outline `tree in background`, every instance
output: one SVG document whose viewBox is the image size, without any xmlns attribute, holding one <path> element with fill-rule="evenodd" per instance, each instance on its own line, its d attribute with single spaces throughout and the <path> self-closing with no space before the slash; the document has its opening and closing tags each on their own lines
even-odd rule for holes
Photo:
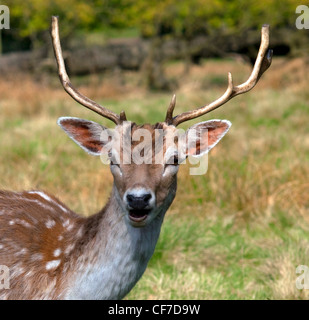
<svg viewBox="0 0 309 320">
<path fill-rule="evenodd" d="M 171 40 L 178 44 L 179 57 L 186 61 L 184 73 L 189 73 L 191 63 L 199 61 L 195 58 L 201 56 L 197 51 L 201 48 L 192 45 L 192 41 L 201 36 L 208 37 L 207 49 L 213 55 L 221 56 L 234 45 L 226 42 L 235 40 L 235 51 L 239 50 L 242 45 L 245 49 L 247 54 L 250 50 L 255 59 L 257 39 L 253 39 L 251 32 L 258 38 L 257 30 L 265 23 L 270 23 L 273 36 L 275 30 L 284 29 L 285 38 L 289 40 L 291 34 L 296 32 L 303 38 L 308 38 L 307 34 L 301 32 L 295 28 L 295 21 L 297 16 L 295 12 L 297 6 L 303 4 L 308 5 L 308 0 L 266 0 L 262 1 L 250 0 L 111 0 L 33 0 L 29 1 L 21 0 L 5 0 L 10 9 L 11 17 L 11 30 L 4 30 L 3 37 L 10 43 L 14 43 L 9 50 L 24 49 L 31 49 L 43 47 L 50 43 L 48 34 L 51 16 L 56 15 L 60 16 L 62 44 L 65 50 L 71 46 L 69 40 L 74 39 L 77 34 L 87 34 L 94 31 L 104 33 L 111 29 L 121 30 L 131 28 L 138 30 L 140 36 L 147 39 L 151 42 L 151 49 L 145 67 L 149 86 L 160 89 L 165 88 L 169 89 L 170 84 L 164 76 L 164 58 L 162 54 L 162 48 L 164 41 Z M 201 42 L 201 46 L 205 47 L 205 38 Z M 295 47 L 302 42 L 297 40 Z"/>
<path fill-rule="evenodd" d="M 54 15 L 58 15 L 61 20 L 61 31 L 64 38 L 70 35 L 79 29 L 87 31 L 96 23 L 96 7 L 92 5 L 91 1 L 88 2 L 80 0 L 48 0 L 44 1 L 36 0 L 27 1 L 21 0 L 6 0 L 6 4 L 9 6 L 11 14 L 11 31 L 15 39 L 22 38 L 29 38 L 31 43 L 31 47 L 36 48 L 42 46 L 46 35 L 49 29 L 51 16 Z"/>
<path fill-rule="evenodd" d="M 30 37 L 33 46 L 39 45 L 41 35 L 49 29 L 51 15 L 58 15 L 61 20 L 62 33 L 64 37 L 77 31 L 103 30 L 107 27 L 121 29 L 132 27 L 137 27 L 143 37 L 149 37 L 167 35 L 189 39 L 199 34 L 207 34 L 219 31 L 229 33 L 241 32 L 250 29 L 259 29 L 263 23 L 271 23 L 273 29 L 288 26 L 295 26 L 295 8 L 301 4 L 309 4 L 304 0 L 266 0 L 262 1 L 250 0 L 152 0 L 49 0 L 42 1 L 38 0 L 25 1 L 21 0 L 6 0 L 6 5 L 10 7 L 11 17 L 11 24 L 15 34 L 21 38 Z"/>
</svg>

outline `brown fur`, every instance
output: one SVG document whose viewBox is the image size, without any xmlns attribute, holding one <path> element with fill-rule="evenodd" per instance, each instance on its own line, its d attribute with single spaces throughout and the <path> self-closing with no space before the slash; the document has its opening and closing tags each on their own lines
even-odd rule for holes
<svg viewBox="0 0 309 320">
<path fill-rule="evenodd" d="M 61 291 L 66 282 L 66 276 L 64 272 L 72 262 L 71 260 L 83 251 L 85 246 L 89 244 L 98 230 L 99 218 L 102 212 L 87 219 L 82 218 L 71 211 L 55 197 L 49 196 L 55 203 L 46 200 L 37 194 L 31 194 L 24 192 L 19 193 L 6 191 L 0 191 L 0 243 L 6 250 L 0 250 L 0 264 L 10 268 L 10 290 L 0 290 L 0 298 L 11 299 L 61 299 Z M 46 270 L 46 263 L 57 259 L 61 260 L 59 267 Z M 55 257 L 54 253 L 57 248 L 61 250 L 59 257 Z M 61 210 L 57 204 L 61 205 L 66 211 Z M 70 246 L 73 250 L 65 252 Z M 54 222 L 48 226 L 48 221 Z M 43 206 L 34 201 L 39 201 Z"/>
</svg>

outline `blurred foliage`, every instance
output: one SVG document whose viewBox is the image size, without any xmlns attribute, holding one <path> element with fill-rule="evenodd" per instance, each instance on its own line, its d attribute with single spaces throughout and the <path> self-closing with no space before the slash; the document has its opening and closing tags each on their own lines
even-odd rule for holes
<svg viewBox="0 0 309 320">
<path fill-rule="evenodd" d="M 58 15 L 61 20 L 61 30 L 63 38 L 77 31 L 103 30 L 107 28 L 128 28 L 135 27 L 139 29 L 142 36 L 147 37 L 170 35 L 189 39 L 198 34 L 208 34 L 214 31 L 218 31 L 230 33 L 259 28 L 264 23 L 270 23 L 273 27 L 294 26 L 296 17 L 295 10 L 297 6 L 308 2 L 301 0 L 266 0 L 262 1 L 250 0 L 167 0 L 81 0 L 33 0 L 29 1 L 21 0 L 6 0 L 5 4 L 9 6 L 11 13 L 12 32 L 19 38 L 29 37 L 33 45 L 40 42 L 48 29 L 51 15 Z"/>
<path fill-rule="evenodd" d="M 294 26 L 296 17 L 295 12 L 296 7 L 301 4 L 306 4 L 306 1 L 292 0 L 266 0 L 262 1 L 250 0 L 214 0 L 210 1 L 206 0 L 186 0 L 180 2 L 176 0 L 163 0 L 159 1 L 153 0 L 147 2 L 140 0 L 135 4 L 136 13 L 141 12 L 138 21 L 141 27 L 141 31 L 144 36 L 149 36 L 165 34 L 171 34 L 182 37 L 189 38 L 198 34 L 207 34 L 219 30 L 232 33 L 250 29 L 256 29 L 265 23 L 271 24 L 273 28 L 280 27 Z"/>
<path fill-rule="evenodd" d="M 43 34 L 49 29 L 51 15 L 58 15 L 61 20 L 61 24 L 62 34 L 65 36 L 73 32 L 77 27 L 80 29 L 87 29 L 93 26 L 96 22 L 96 7 L 90 3 L 80 0 L 59 0 L 47 1 L 33 0 L 29 1 L 19 0 L 7 0 L 6 3 L 10 9 L 11 21 L 11 25 L 16 35 L 22 38 L 29 37 L 34 45 L 40 41 Z"/>
</svg>

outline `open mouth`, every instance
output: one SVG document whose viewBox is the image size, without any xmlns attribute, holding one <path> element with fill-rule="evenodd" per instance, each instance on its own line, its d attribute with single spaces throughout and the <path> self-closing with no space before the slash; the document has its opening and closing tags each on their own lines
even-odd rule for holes
<svg viewBox="0 0 309 320">
<path fill-rule="evenodd" d="M 129 210 L 129 217 L 132 221 L 136 222 L 140 222 L 144 221 L 147 217 L 151 210 L 147 209 L 133 209 Z"/>
</svg>

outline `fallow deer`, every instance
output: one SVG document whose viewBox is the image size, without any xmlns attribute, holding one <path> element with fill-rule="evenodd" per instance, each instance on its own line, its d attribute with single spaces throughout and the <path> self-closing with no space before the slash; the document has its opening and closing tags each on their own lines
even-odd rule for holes
<svg viewBox="0 0 309 320">
<path fill-rule="evenodd" d="M 52 17 L 51 34 L 60 79 L 64 88 L 71 97 L 84 106 L 115 123 L 115 128 L 108 139 L 102 139 L 102 132 L 110 132 L 101 125 L 91 121 L 69 117 L 59 118 L 58 123 L 68 136 L 89 154 L 98 156 L 106 153 L 110 161 L 110 169 L 114 179 L 111 196 L 105 207 L 97 213 L 88 217 L 77 215 L 55 197 L 44 192 L 35 190 L 20 192 L 0 191 L 0 264 L 9 268 L 9 289 L 0 289 L 0 299 L 122 299 L 134 286 L 143 274 L 155 248 L 165 214 L 175 197 L 179 164 L 189 155 L 201 156 L 207 153 L 226 134 L 231 124 L 226 120 L 211 120 L 196 124 L 175 140 L 176 149 L 167 145 L 167 137 L 177 134 L 177 126 L 186 121 L 197 118 L 219 107 L 234 97 L 252 89 L 271 63 L 272 51 L 268 50 L 269 40 L 269 26 L 263 25 L 261 33 L 261 44 L 253 70 L 247 81 L 240 85 L 234 87 L 231 74 L 228 75 L 228 87 L 224 94 L 214 102 L 191 111 L 173 117 L 175 95 L 167 110 L 165 121 L 152 125 L 148 124 L 140 125 L 126 121 L 126 116 L 123 111 L 119 115 L 84 96 L 72 86 L 66 71 L 60 43 L 57 17 Z M 144 153 L 151 152 L 157 142 L 156 130 L 160 130 L 164 137 L 158 152 L 163 155 L 161 163 L 124 163 L 124 158 L 137 142 L 130 138 L 128 143 L 116 145 L 114 137 L 120 140 L 134 135 L 140 128 L 150 133 L 144 143 L 149 147 L 142 149 Z M 185 144 L 178 148 L 181 142 L 186 141 L 189 135 L 194 135 L 198 142 L 193 145 Z M 156 152 L 152 152 L 152 160 Z"/>
</svg>

